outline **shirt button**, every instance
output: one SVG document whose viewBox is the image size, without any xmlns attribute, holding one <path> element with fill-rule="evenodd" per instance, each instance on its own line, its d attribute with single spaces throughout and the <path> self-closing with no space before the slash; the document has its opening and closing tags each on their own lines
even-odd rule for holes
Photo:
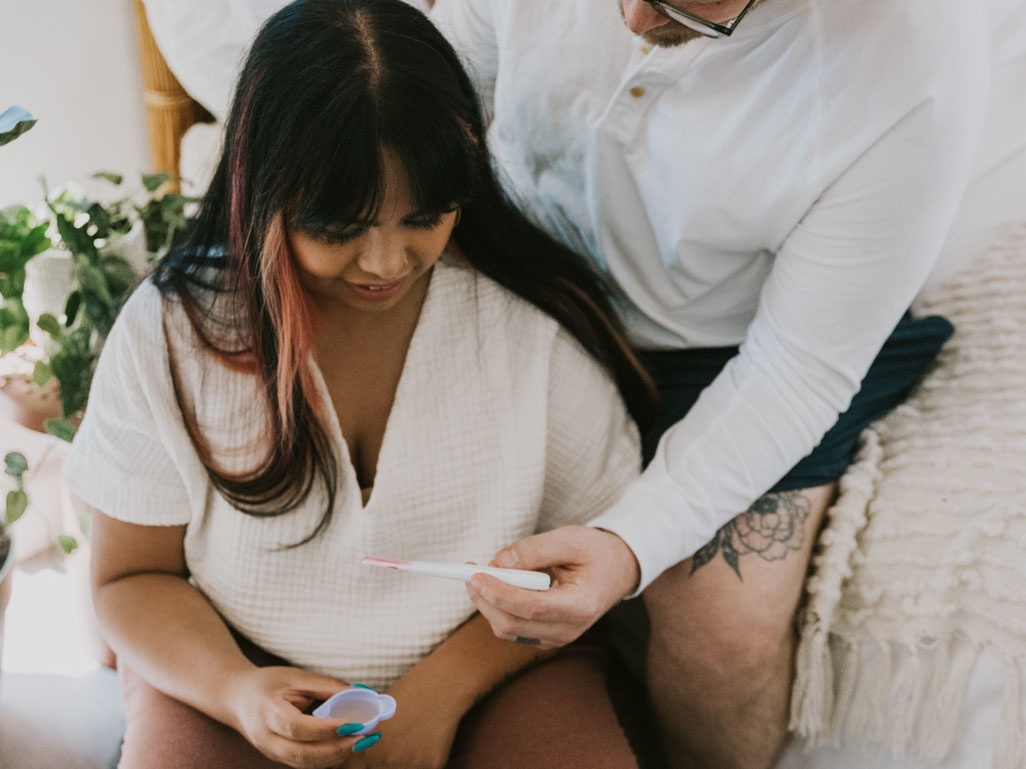
<svg viewBox="0 0 1026 769">
<path fill-rule="evenodd" d="M 646 89 L 641 86 L 635 86 L 630 89 L 629 93 L 635 98 L 642 98 L 646 93 Z"/>
</svg>

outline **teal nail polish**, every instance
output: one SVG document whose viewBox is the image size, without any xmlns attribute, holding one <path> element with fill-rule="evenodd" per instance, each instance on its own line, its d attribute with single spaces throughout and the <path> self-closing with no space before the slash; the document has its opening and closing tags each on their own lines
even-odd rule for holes
<svg viewBox="0 0 1026 769">
<path fill-rule="evenodd" d="M 353 734 L 364 728 L 364 724 L 358 723 L 346 723 L 339 727 L 336 733 L 341 736 L 345 736 Z"/>
<path fill-rule="evenodd" d="M 353 752 L 360 752 L 372 746 L 378 742 L 383 734 L 379 733 L 374 733 L 362 739 L 355 744 L 353 748 Z"/>
<path fill-rule="evenodd" d="M 353 687 L 366 689 L 371 690 L 373 691 L 373 687 L 360 683 L 351 683 L 350 685 Z"/>
</svg>

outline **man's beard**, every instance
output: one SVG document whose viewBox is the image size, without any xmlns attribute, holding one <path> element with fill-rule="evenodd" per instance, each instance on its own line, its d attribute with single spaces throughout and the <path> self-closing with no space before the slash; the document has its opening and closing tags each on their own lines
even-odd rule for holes
<svg viewBox="0 0 1026 769">
<path fill-rule="evenodd" d="M 666 48 L 679 46 L 693 40 L 705 37 L 702 33 L 693 30 L 671 19 L 664 25 L 657 27 L 642 35 L 642 39 L 652 45 Z M 761 5 L 764 0 L 758 0 L 751 5 L 752 10 Z M 619 0 L 619 10 L 624 17 L 623 0 Z"/>
<path fill-rule="evenodd" d="M 648 43 L 655 46 L 668 48 L 682 45 L 693 40 L 706 37 L 699 32 L 691 29 L 677 22 L 671 20 L 666 24 L 648 31 L 641 37 Z"/>
<path fill-rule="evenodd" d="M 705 37 L 700 33 L 672 20 L 668 20 L 668 22 L 645 33 L 641 36 L 644 41 L 654 46 L 670 48 L 679 46 L 696 39 Z M 619 1 L 619 9 L 626 22 L 622 0 Z"/>
</svg>

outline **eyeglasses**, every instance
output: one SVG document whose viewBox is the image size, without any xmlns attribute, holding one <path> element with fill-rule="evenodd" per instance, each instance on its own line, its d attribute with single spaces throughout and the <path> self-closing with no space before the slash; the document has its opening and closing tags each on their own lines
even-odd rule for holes
<svg viewBox="0 0 1026 769">
<path fill-rule="evenodd" d="M 740 22 L 757 0 L 750 0 L 736 17 L 726 22 L 718 23 L 707 20 L 662 0 L 646 0 L 657 12 L 707 37 L 716 38 L 729 37 Z"/>
</svg>

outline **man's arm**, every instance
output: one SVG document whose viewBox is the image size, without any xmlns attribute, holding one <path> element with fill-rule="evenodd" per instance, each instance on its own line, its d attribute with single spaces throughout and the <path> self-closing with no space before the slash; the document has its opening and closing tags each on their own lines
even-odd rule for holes
<svg viewBox="0 0 1026 769">
<path fill-rule="evenodd" d="M 986 61 L 969 60 L 940 63 L 949 69 L 826 189 L 781 247 L 761 294 L 759 308 L 739 354 L 706 390 L 690 413 L 666 433 L 653 462 L 617 503 L 590 524 L 617 534 L 641 565 L 640 591 L 668 568 L 695 554 L 726 523 L 742 512 L 810 452 L 851 401 L 878 350 L 910 304 L 932 266 L 962 194 L 979 133 L 985 101 Z M 474 600 L 485 616 L 500 618 L 502 634 L 536 632 L 541 638 L 563 643 L 568 624 L 582 632 L 594 618 L 593 608 L 614 603 L 623 584 L 588 578 L 573 587 L 581 605 L 554 617 L 561 586 L 543 596 L 524 595 L 482 578 L 486 590 Z M 527 569 L 574 562 L 581 573 L 597 574 L 604 552 L 575 536 L 575 545 L 591 551 L 589 555 L 555 554 L 532 538 L 516 549 Z M 497 559 L 504 566 L 507 552 Z"/>
</svg>

